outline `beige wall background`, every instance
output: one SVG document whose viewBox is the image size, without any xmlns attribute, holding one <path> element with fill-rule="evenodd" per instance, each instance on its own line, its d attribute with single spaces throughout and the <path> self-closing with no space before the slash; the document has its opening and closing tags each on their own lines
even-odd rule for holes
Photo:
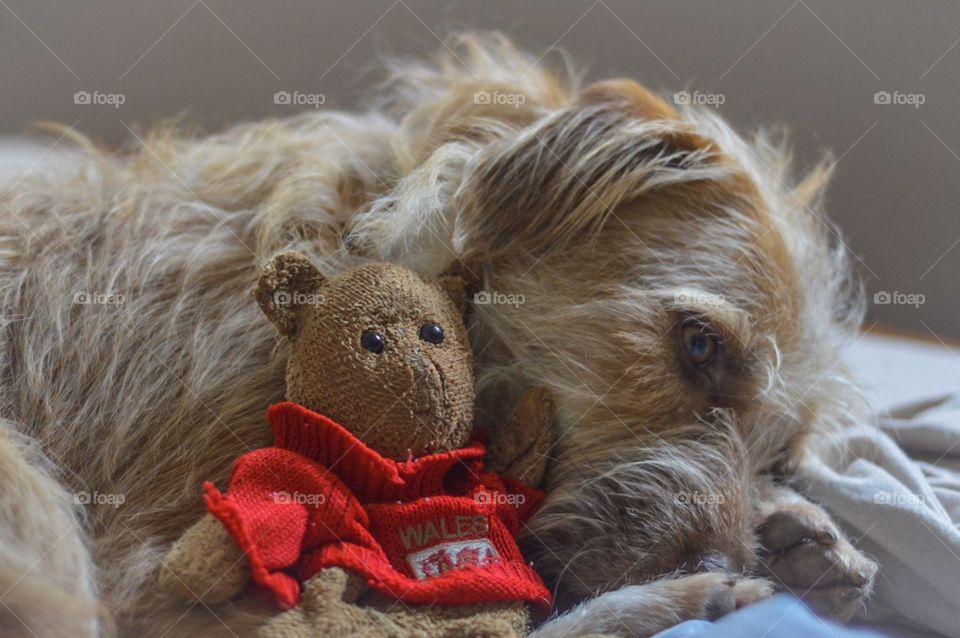
<svg viewBox="0 0 960 638">
<path fill-rule="evenodd" d="M 822 149 L 831 148 L 839 159 L 828 201 L 871 296 L 886 291 L 894 303 L 871 304 L 869 322 L 910 329 L 941 340 L 960 336 L 957 276 L 960 271 L 960 43 L 960 3 L 950 0 L 733 0 L 639 1 L 617 0 L 362 0 L 321 2 L 305 0 L 86 0 L 82 1 L 1 0 L 0 13 L 0 134 L 16 134 L 34 120 L 57 119 L 108 142 L 122 142 L 130 127 L 188 111 L 211 130 L 238 120 L 292 112 L 294 107 L 274 104 L 275 91 L 324 94 L 327 108 L 363 108 L 365 93 L 376 78 L 377 57 L 435 51 L 443 34 L 462 29 L 499 29 L 538 54 L 557 47 L 566 51 L 595 78 L 626 75 L 669 93 L 685 89 L 696 99 L 712 100 L 721 113 L 743 131 L 764 124 L 786 124 L 792 129 L 800 160 L 808 166 Z M 91 104 L 74 103 L 77 91 L 91 94 Z"/>
</svg>

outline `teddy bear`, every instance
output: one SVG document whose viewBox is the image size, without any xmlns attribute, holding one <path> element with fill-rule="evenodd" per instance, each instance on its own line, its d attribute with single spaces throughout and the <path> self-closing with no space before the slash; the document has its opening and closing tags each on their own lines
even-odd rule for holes
<svg viewBox="0 0 960 638">
<path fill-rule="evenodd" d="M 267 408 L 275 445 L 247 453 L 235 461 L 229 484 L 223 493 L 209 482 L 204 485 L 207 513 L 181 536 L 164 558 L 158 581 L 164 590 L 210 604 L 226 602 L 246 590 L 284 608 L 258 631 L 261 638 L 356 636 L 403 638 L 523 636 L 530 632 L 531 616 L 548 612 L 551 595 L 517 548 L 516 533 L 544 497 L 538 489 L 555 436 L 551 394 L 541 388 L 526 393 L 488 446 L 474 430 L 474 380 L 472 355 L 464 323 L 467 283 L 455 274 L 432 282 L 403 267 L 385 263 L 364 264 L 327 279 L 303 253 L 282 253 L 265 265 L 254 295 L 265 315 L 290 342 L 285 401 Z"/>
</svg>

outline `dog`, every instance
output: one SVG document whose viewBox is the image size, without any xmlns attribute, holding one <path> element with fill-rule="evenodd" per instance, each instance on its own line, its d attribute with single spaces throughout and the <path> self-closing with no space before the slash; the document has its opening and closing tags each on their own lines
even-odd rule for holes
<svg viewBox="0 0 960 638">
<path fill-rule="evenodd" d="M 281 250 L 303 250 L 327 276 L 372 260 L 388 260 L 432 276 L 452 269 L 468 274 L 477 287 L 469 319 L 478 377 L 478 422 L 493 428 L 527 387 L 545 386 L 556 396 L 560 437 L 551 453 L 547 502 L 525 531 L 524 548 L 557 596 L 558 612 L 537 635 L 648 635 L 686 619 L 716 617 L 782 589 L 795 592 L 824 614 L 845 620 L 865 603 L 878 567 L 854 547 L 825 511 L 790 487 L 790 478 L 806 460 L 830 450 L 831 435 L 861 415 L 865 404 L 835 354 L 858 333 L 863 304 L 841 243 L 820 209 L 830 160 L 795 180 L 786 144 L 773 134 L 742 138 L 715 114 L 669 103 L 631 80 L 608 80 L 584 86 L 569 69 L 548 69 L 500 36 L 464 35 L 429 62 L 394 61 L 377 107 L 365 113 L 322 112 L 240 125 L 210 136 L 168 124 L 137 134 L 127 152 L 107 152 L 68 129 L 71 149 L 58 152 L 57 170 L 36 170 L 5 187 L 0 196 L 0 302 L 4 306 L 0 356 L 0 618 L 10 633 L 28 635 L 251 635 L 272 612 L 256 599 L 243 598 L 225 607 L 184 606 L 163 596 L 155 585 L 161 558 L 172 541 L 203 514 L 197 487 L 206 479 L 225 484 L 232 458 L 269 442 L 262 409 L 282 397 L 286 348 L 249 298 L 260 266 Z"/>
</svg>

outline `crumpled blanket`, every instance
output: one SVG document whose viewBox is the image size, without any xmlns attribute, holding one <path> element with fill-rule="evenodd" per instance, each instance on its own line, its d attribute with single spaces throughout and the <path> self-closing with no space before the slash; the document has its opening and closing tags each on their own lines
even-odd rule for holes
<svg viewBox="0 0 960 638">
<path fill-rule="evenodd" d="M 654 638 L 745 638 L 749 637 L 768 638 L 883 638 L 882 634 L 853 629 L 819 618 L 807 609 L 803 602 L 786 594 L 777 595 L 727 615 L 716 622 L 697 620 L 686 621 L 654 636 Z"/>
<path fill-rule="evenodd" d="M 867 424 L 844 433 L 843 442 L 847 449 L 832 459 L 811 461 L 801 472 L 798 486 L 807 496 L 823 505 L 848 532 L 860 548 L 881 563 L 874 594 L 862 617 L 881 629 L 892 623 L 921 631 L 920 635 L 960 636 L 960 440 L 960 393 L 891 411 L 890 417 L 881 417 L 876 424 Z"/>
</svg>

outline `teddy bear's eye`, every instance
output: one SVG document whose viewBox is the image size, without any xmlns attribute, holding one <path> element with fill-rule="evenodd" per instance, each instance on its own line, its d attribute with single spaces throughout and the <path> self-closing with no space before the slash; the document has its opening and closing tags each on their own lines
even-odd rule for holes
<svg viewBox="0 0 960 638">
<path fill-rule="evenodd" d="M 419 335 L 420 339 L 433 344 L 439 344 L 443 342 L 444 334 L 442 327 L 438 324 L 434 323 L 427 323 L 420 328 Z"/>
<path fill-rule="evenodd" d="M 371 352 L 377 354 L 381 354 L 384 349 L 384 339 L 382 335 L 373 331 L 364 331 L 360 340 L 362 347 Z"/>
</svg>

